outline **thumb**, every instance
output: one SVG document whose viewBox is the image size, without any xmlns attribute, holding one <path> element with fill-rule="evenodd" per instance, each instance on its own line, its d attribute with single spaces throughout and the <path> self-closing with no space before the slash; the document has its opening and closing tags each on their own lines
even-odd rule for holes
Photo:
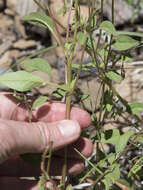
<svg viewBox="0 0 143 190">
<path fill-rule="evenodd" d="M 29 153 L 40 153 L 49 148 L 52 141 L 53 143 L 53 150 L 58 149 L 71 143 L 78 139 L 80 135 L 81 129 L 77 121 L 71 120 L 64 120 L 56 122 L 48 123 L 47 124 L 43 122 L 30 123 L 15 121 L 8 120 L 4 120 L 0 119 L 0 146 L 1 144 L 0 153 L 0 164 L 11 156 L 20 154 Z"/>
</svg>

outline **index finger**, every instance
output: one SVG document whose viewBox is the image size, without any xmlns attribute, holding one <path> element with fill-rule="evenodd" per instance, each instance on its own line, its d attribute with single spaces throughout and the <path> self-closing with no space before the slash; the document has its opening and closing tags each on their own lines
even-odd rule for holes
<svg viewBox="0 0 143 190">
<path fill-rule="evenodd" d="M 2 93 L 0 95 L 0 118 L 5 119 L 10 119 L 20 121 L 29 121 L 29 116 L 28 109 L 25 103 L 23 102 L 19 102 L 12 94 Z M 66 104 L 60 102 L 56 102 L 50 101 L 51 102 L 47 102 L 40 106 L 35 110 L 31 112 L 30 117 L 31 117 L 31 121 L 36 122 L 36 121 L 53 122 L 66 119 L 65 118 L 66 108 Z M 85 128 L 89 126 L 91 122 L 91 118 L 89 114 L 85 111 L 79 108 L 75 107 L 71 107 L 70 115 L 70 119 L 78 121 L 78 122 L 82 128 Z"/>
<path fill-rule="evenodd" d="M 39 120 L 41 120 L 47 122 L 52 122 L 62 120 L 66 119 L 65 118 L 66 108 L 66 104 L 59 102 L 48 102 L 38 108 L 35 113 L 35 117 Z M 84 128 L 84 127 L 88 127 L 90 125 L 91 121 L 90 115 L 85 111 L 79 108 L 75 107 L 71 107 L 70 115 L 70 119 L 73 120 L 77 120 L 80 125 L 80 126 Z"/>
</svg>

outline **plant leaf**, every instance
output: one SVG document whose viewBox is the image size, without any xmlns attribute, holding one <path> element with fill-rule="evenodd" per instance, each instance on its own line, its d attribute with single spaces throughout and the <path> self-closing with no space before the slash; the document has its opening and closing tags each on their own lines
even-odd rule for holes
<svg viewBox="0 0 143 190">
<path fill-rule="evenodd" d="M 127 144 L 128 141 L 130 137 L 134 135 L 134 131 L 132 130 L 130 130 L 125 133 L 126 134 L 121 135 L 119 139 L 118 138 L 118 142 L 116 142 L 116 146 L 115 147 L 116 153 L 118 153 L 122 152 Z"/>
<path fill-rule="evenodd" d="M 105 190 L 109 190 L 110 182 L 108 180 L 104 179 L 101 181 L 103 182 L 105 186 Z"/>
<path fill-rule="evenodd" d="M 33 58 L 35 59 L 31 59 L 24 61 L 24 69 L 28 71 L 29 72 L 35 71 L 36 70 L 47 73 L 50 75 L 51 73 L 51 67 L 49 63 L 45 60 L 40 58 Z"/>
<path fill-rule="evenodd" d="M 120 133 L 118 129 L 114 129 L 112 130 L 108 130 L 102 133 L 101 134 L 101 142 L 106 143 L 111 143 L 115 144 L 120 141 L 117 140 L 120 138 Z"/>
<path fill-rule="evenodd" d="M 141 135 L 137 137 L 136 140 L 138 142 L 143 144 L 143 136 Z"/>
<path fill-rule="evenodd" d="M 109 190 L 109 188 L 114 182 L 115 184 L 115 180 L 116 182 L 120 177 L 120 165 L 118 164 L 113 164 L 112 166 L 112 170 L 108 173 L 107 171 L 107 174 L 103 177 L 105 178 L 101 181 L 104 183 L 106 190 Z"/>
<path fill-rule="evenodd" d="M 129 172 L 128 177 L 131 177 L 132 175 L 137 173 L 143 166 L 143 157 L 141 157 L 141 158 L 137 160 L 137 161 L 134 165 Z"/>
<path fill-rule="evenodd" d="M 103 21 L 100 26 L 99 28 L 102 30 L 104 30 L 110 34 L 115 35 L 116 33 L 116 31 L 114 25 L 109 21 Z"/>
<path fill-rule="evenodd" d="M 119 35 L 126 35 L 139 37 L 143 37 L 143 34 L 141 33 L 136 32 L 132 32 L 120 31 L 115 32 Z"/>
<path fill-rule="evenodd" d="M 116 82 L 116 83 L 120 83 L 122 79 L 122 76 L 117 73 L 113 71 L 110 71 L 106 73 L 106 76 L 110 79 Z"/>
<path fill-rule="evenodd" d="M 87 37 L 88 37 L 87 34 L 83 33 L 84 32 L 79 32 L 77 38 L 78 38 L 78 42 L 81 46 L 85 44 Z"/>
<path fill-rule="evenodd" d="M 23 21 L 29 22 L 36 25 L 41 26 L 45 28 L 47 28 L 52 32 L 53 32 L 54 26 L 52 19 L 48 16 L 43 13 L 37 12 L 33 12 L 28 15 L 23 17 L 22 20 Z"/>
<path fill-rule="evenodd" d="M 5 74 L 0 76 L 0 84 L 1 84 L 15 90 L 20 91 L 22 92 L 27 91 L 38 86 L 42 85 L 44 82 L 44 80 L 39 77 L 32 74 L 28 73 L 24 71 L 19 71 L 15 72 L 7 73 Z"/>
<path fill-rule="evenodd" d="M 137 114 L 142 111 L 143 111 L 143 104 L 138 102 L 133 102 L 129 104 L 131 111 L 133 114 Z"/>
<path fill-rule="evenodd" d="M 89 98 L 91 96 L 89 94 L 85 94 L 81 96 L 81 100 L 83 101 Z"/>
<path fill-rule="evenodd" d="M 46 96 L 42 96 L 38 98 L 34 101 L 32 108 L 35 109 L 39 106 L 46 102 L 47 101 L 47 97 Z"/>
<path fill-rule="evenodd" d="M 118 36 L 115 40 L 116 42 L 114 44 L 114 48 L 119 51 L 122 51 L 130 49 L 138 45 L 139 43 L 139 42 L 135 40 L 128 36 Z"/>
<path fill-rule="evenodd" d="M 58 42 L 58 39 L 55 33 L 54 32 L 54 24 L 51 18 L 45 14 L 43 13 L 37 12 L 33 12 L 28 15 L 23 17 L 22 20 L 23 21 L 29 22 L 30 23 L 41 27 L 48 28 L 54 36 Z"/>
<path fill-rule="evenodd" d="M 72 185 L 68 185 L 66 188 L 66 190 L 72 190 L 72 188 L 73 190 Z"/>
</svg>

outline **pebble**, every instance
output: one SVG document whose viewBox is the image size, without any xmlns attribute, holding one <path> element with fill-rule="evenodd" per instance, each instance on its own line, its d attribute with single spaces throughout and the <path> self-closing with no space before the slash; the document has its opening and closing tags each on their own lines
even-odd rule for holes
<svg viewBox="0 0 143 190">
<path fill-rule="evenodd" d="M 22 49 L 32 48 L 36 47 L 36 42 L 33 40 L 27 40 L 21 39 L 19 40 L 13 44 L 13 48 L 19 49 L 23 50 Z"/>
</svg>

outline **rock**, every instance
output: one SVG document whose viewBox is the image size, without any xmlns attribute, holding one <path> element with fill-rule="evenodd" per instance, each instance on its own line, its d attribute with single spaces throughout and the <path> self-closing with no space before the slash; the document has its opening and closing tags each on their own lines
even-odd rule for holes
<svg viewBox="0 0 143 190">
<path fill-rule="evenodd" d="M 40 7 L 39 9 L 38 7 L 34 1 L 32 0 L 26 0 L 22 1 L 24 0 L 19 0 L 17 6 L 16 10 L 18 14 L 19 14 L 21 18 L 25 16 L 26 15 L 27 15 L 32 12 L 40 11 Z M 41 4 L 41 2 L 43 6 L 44 5 L 44 1 L 42 0 L 37 1 Z"/>
<path fill-rule="evenodd" d="M 130 102 L 137 101 L 143 102 L 142 101 L 142 94 L 143 96 L 142 88 L 143 84 L 142 86 L 143 79 L 142 81 L 143 71 L 142 67 L 143 63 L 139 61 L 136 62 L 131 62 L 130 64 L 126 64 L 125 62 L 126 74 L 126 76 L 124 80 L 119 84 L 116 83 L 115 86 L 116 89 L 123 98 Z"/>
<path fill-rule="evenodd" d="M 11 40 L 7 40 L 7 42 L 3 42 L 0 46 L 0 56 L 7 50 L 12 46 L 12 41 Z"/>
<path fill-rule="evenodd" d="M 8 8 L 6 10 L 5 8 L 5 12 L 4 10 L 5 14 L 6 14 L 10 16 L 15 16 L 15 12 L 12 10 Z"/>
<path fill-rule="evenodd" d="M 11 58 L 12 58 L 16 59 L 20 57 L 20 51 L 18 50 L 10 50 L 9 53 Z"/>
<path fill-rule="evenodd" d="M 7 16 L 0 14 L 0 34 L 1 32 L 6 34 L 6 33 L 10 32 L 8 31 L 13 24 L 12 18 L 11 20 L 8 16 Z"/>
<path fill-rule="evenodd" d="M 6 66 L 8 66 L 6 67 L 10 66 L 11 62 L 12 64 L 12 59 L 10 58 L 10 54 L 8 50 L 4 55 L 3 53 L 3 55 L 0 59 L 0 66 L 3 66 L 1 65 Z"/>
<path fill-rule="evenodd" d="M 134 11 L 132 7 L 127 4 L 124 0 L 117 0 L 119 1 L 115 1 L 115 9 L 114 13 L 115 17 L 115 25 L 118 25 L 123 24 L 131 19 L 132 16 Z M 111 8 L 112 6 L 112 2 L 111 0 L 107 0 L 107 2 L 105 3 L 104 10 L 104 14 L 110 19 L 108 20 L 112 20 L 112 12 Z"/>
<path fill-rule="evenodd" d="M 32 48 L 36 46 L 36 42 L 33 40 L 27 40 L 21 39 L 19 40 L 13 44 L 13 48 L 22 49 Z"/>
<path fill-rule="evenodd" d="M 9 69 L 9 67 L 5 66 L 0 66 L 0 75 L 1 75 L 7 72 L 11 72 L 13 70 Z M 8 90 L 8 87 L 4 86 L 0 84 L 0 91 L 3 91 Z"/>
<path fill-rule="evenodd" d="M 16 12 L 16 10 L 17 4 L 19 0 L 6 0 L 7 2 L 7 8 L 11 10 L 12 12 Z M 30 0 L 30 1 L 31 1 L 32 0 Z"/>
<path fill-rule="evenodd" d="M 53 83 L 57 83 L 59 82 L 58 71 L 57 69 L 52 69 L 52 71 L 51 76 L 50 76 L 45 73 L 37 71 L 35 71 L 32 73 L 42 78 L 46 81 L 51 81 Z M 39 93 L 43 94 L 47 94 L 51 95 L 54 90 L 55 92 L 56 88 L 55 86 L 48 85 L 44 85 L 46 86 L 40 86 L 38 89 Z"/>
</svg>

